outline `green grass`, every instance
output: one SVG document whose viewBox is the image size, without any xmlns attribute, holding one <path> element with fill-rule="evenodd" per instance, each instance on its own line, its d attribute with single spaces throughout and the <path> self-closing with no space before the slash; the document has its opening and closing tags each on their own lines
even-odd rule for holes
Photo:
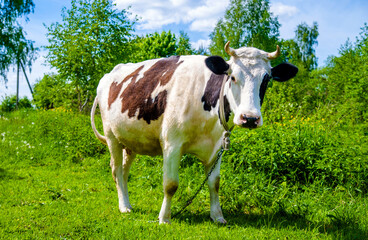
<svg viewBox="0 0 368 240">
<path fill-rule="evenodd" d="M 224 154 L 221 172 L 221 203 L 228 225 L 222 226 L 212 223 L 209 217 L 209 197 L 207 188 L 202 190 L 187 211 L 172 221 L 171 225 L 159 225 L 157 219 L 162 201 L 162 158 L 139 156 L 132 167 L 129 182 L 130 199 L 134 210 L 131 214 L 121 214 L 118 209 L 118 198 L 109 165 L 109 154 L 106 148 L 96 140 L 91 130 L 88 116 L 67 112 L 61 109 L 54 111 L 21 111 L 0 117 L 0 239 L 77 239 L 81 238 L 104 239 L 368 239 L 368 205 L 367 188 L 368 170 L 366 125 L 353 128 L 332 127 L 332 123 L 307 119 L 290 119 L 267 125 L 258 130 L 247 130 L 237 129 L 233 132 L 231 149 Z M 180 171 L 180 185 L 173 201 L 173 212 L 177 212 L 187 199 L 204 179 L 203 168 L 195 158 L 189 155 L 183 158 Z"/>
</svg>

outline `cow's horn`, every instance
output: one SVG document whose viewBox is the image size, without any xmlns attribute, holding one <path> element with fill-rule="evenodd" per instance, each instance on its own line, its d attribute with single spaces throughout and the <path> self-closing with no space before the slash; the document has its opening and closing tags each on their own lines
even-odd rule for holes
<svg viewBox="0 0 368 240">
<path fill-rule="evenodd" d="M 225 45 L 225 51 L 228 55 L 233 56 L 235 57 L 236 55 L 235 50 L 233 49 L 229 46 L 230 42 L 229 40 Z"/>
<path fill-rule="evenodd" d="M 281 53 L 279 46 L 277 44 L 277 48 L 275 52 L 269 53 L 268 54 L 268 59 L 273 60 L 279 57 Z"/>
</svg>

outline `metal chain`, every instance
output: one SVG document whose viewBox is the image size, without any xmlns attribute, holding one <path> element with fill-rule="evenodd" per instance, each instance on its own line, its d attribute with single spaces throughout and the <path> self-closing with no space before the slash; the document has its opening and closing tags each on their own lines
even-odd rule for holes
<svg viewBox="0 0 368 240">
<path fill-rule="evenodd" d="M 202 189 L 204 185 L 207 181 L 215 168 L 224 151 L 224 149 L 222 146 L 220 150 L 217 154 L 217 158 L 215 162 L 207 175 L 205 179 L 195 193 L 192 197 L 187 200 L 186 204 L 176 213 L 171 217 L 173 218 L 177 217 L 180 214 L 191 204 L 194 199 Z"/>
<path fill-rule="evenodd" d="M 233 125 L 230 129 L 228 126 L 226 120 L 224 106 L 224 91 L 225 85 L 227 81 L 230 77 L 229 75 L 225 75 L 223 79 L 222 84 L 220 91 L 219 104 L 219 118 L 221 123 L 225 130 L 222 137 L 222 146 L 220 150 L 217 154 L 217 158 L 215 162 L 207 175 L 205 179 L 195 193 L 178 212 L 173 215 L 172 218 L 174 218 L 183 212 L 192 202 L 201 190 L 206 182 L 207 182 L 209 178 L 216 166 L 224 151 L 229 149 L 230 145 L 230 135 L 232 130 L 234 126 Z"/>
</svg>

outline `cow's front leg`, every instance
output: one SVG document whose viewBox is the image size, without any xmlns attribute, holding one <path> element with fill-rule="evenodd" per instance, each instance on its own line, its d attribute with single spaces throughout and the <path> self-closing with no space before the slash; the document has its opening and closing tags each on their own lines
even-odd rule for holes
<svg viewBox="0 0 368 240">
<path fill-rule="evenodd" d="M 210 216 L 213 221 L 216 222 L 220 223 L 225 224 L 227 223 L 223 216 L 219 200 L 219 196 L 220 176 L 220 172 L 221 158 L 220 158 L 211 174 L 208 179 L 208 184 L 210 195 Z M 205 166 L 205 170 L 207 176 L 212 167 L 212 165 L 208 165 L 210 166 Z"/>
<path fill-rule="evenodd" d="M 172 198 L 176 191 L 178 187 L 179 181 L 179 177 L 178 173 L 181 154 L 179 149 L 175 149 L 170 147 L 164 151 L 163 168 L 163 180 L 164 198 L 161 209 L 159 215 L 159 223 L 170 223 L 171 217 L 171 204 Z"/>
</svg>

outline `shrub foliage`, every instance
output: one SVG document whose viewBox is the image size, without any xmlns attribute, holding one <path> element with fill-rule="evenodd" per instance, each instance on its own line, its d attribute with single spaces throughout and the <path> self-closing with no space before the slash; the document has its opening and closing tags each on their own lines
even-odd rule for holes
<svg viewBox="0 0 368 240">
<path fill-rule="evenodd" d="M 13 96 L 6 96 L 1 103 L 0 108 L 0 113 L 4 113 L 9 112 L 16 110 L 16 95 L 11 95 Z M 19 109 L 33 108 L 32 107 L 31 101 L 26 97 L 22 97 L 24 98 L 20 98 L 18 104 Z"/>
</svg>

